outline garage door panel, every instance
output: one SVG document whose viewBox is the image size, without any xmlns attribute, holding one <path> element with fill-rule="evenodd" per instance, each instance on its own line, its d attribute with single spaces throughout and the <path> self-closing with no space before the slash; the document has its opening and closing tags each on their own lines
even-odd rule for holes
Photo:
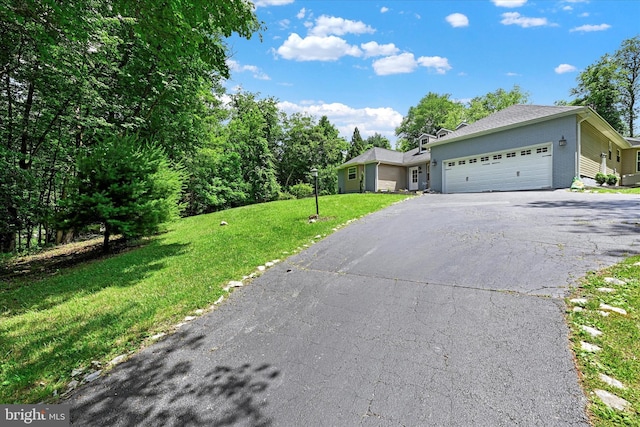
<svg viewBox="0 0 640 427">
<path fill-rule="evenodd" d="M 502 152 L 485 154 L 466 158 L 444 161 L 444 191 L 448 193 L 461 192 L 504 191 L 533 189 L 550 188 L 552 183 L 552 157 L 550 144 L 529 146 Z"/>
</svg>

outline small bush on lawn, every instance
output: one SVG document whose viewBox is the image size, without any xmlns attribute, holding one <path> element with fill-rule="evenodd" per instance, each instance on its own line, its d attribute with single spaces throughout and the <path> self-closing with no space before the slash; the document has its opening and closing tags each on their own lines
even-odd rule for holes
<svg viewBox="0 0 640 427">
<path fill-rule="evenodd" d="M 279 200 L 287 200 L 296 199 L 296 197 L 292 194 L 288 192 L 279 192 L 278 199 Z"/>
<path fill-rule="evenodd" d="M 610 186 L 614 186 L 617 184 L 618 178 L 617 176 L 613 174 L 610 174 L 606 176 L 606 183 Z"/>
<path fill-rule="evenodd" d="M 312 195 L 314 191 L 313 187 L 309 184 L 304 183 L 300 183 L 293 186 L 289 188 L 289 192 L 293 195 L 298 199 L 308 197 Z"/>
<path fill-rule="evenodd" d="M 607 180 L 607 176 L 605 174 L 601 173 L 597 173 L 595 177 L 595 180 L 599 185 L 603 185 Z"/>
</svg>

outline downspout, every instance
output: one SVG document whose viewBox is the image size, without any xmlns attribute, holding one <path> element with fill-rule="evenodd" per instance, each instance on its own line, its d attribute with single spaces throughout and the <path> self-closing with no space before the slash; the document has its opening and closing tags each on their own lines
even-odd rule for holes
<svg viewBox="0 0 640 427">
<path fill-rule="evenodd" d="M 588 109 L 587 114 L 584 118 L 577 122 L 577 138 L 576 157 L 575 164 L 576 170 L 575 177 L 579 179 L 580 177 L 580 166 L 581 144 L 581 123 L 587 120 L 590 116 L 590 112 Z"/>
</svg>

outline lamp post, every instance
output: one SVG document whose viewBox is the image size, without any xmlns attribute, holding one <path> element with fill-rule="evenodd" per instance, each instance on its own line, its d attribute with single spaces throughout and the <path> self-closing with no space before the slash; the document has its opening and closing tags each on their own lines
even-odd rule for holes
<svg viewBox="0 0 640 427">
<path fill-rule="evenodd" d="M 311 173 L 315 180 L 315 193 L 316 211 L 316 215 L 319 216 L 318 197 L 318 171 L 315 167 L 311 169 Z"/>
</svg>

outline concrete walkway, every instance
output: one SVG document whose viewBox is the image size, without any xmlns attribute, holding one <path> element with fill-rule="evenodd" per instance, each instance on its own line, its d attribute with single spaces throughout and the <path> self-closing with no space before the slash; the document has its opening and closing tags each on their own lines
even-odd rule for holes
<svg viewBox="0 0 640 427">
<path fill-rule="evenodd" d="M 178 332 L 114 369 L 111 375 L 77 391 L 72 400 L 72 424 L 98 426 L 224 426 L 235 425 L 258 426 L 425 426 L 561 426 L 588 425 L 585 413 L 586 400 L 580 389 L 569 346 L 563 297 L 570 285 L 587 272 L 620 261 L 624 255 L 637 253 L 640 247 L 637 220 L 639 204 L 636 196 L 581 194 L 557 191 L 454 195 L 427 195 L 404 202 L 359 220 L 271 269 L 248 286 L 235 291 L 218 309 L 182 327 Z"/>
</svg>

